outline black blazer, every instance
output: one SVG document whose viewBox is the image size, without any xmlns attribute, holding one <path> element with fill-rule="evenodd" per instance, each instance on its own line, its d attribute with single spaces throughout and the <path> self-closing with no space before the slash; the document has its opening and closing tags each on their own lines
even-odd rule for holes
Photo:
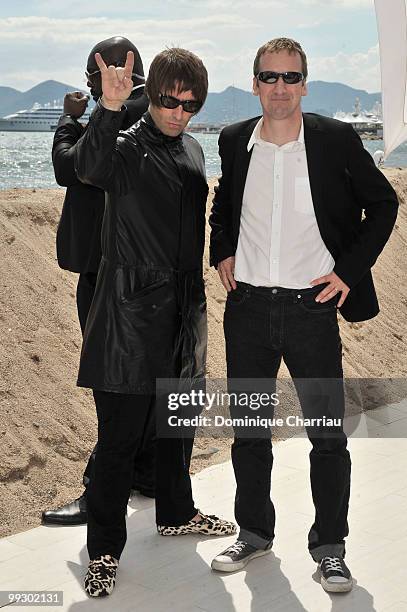
<svg viewBox="0 0 407 612">
<path fill-rule="evenodd" d="M 84 184 L 79 181 L 75 173 L 74 160 L 76 144 L 83 135 L 86 129 L 76 120 L 66 116 L 61 116 L 54 137 L 52 153 L 52 157 L 56 181 L 59 185 L 67 187 L 61 216 L 57 231 L 57 237 L 56 242 L 58 263 L 60 267 L 74 272 L 85 273 L 90 272 L 97 273 L 101 256 L 101 233 L 105 204 L 105 198 L 104 191 L 96 187 Z M 125 104 L 127 111 L 122 129 L 126 129 L 138 121 L 148 108 L 148 98 L 143 94 L 137 93 L 137 97 L 128 99 Z"/>
<path fill-rule="evenodd" d="M 360 321 L 370 319 L 378 314 L 379 307 L 371 273 L 371 268 L 388 240 L 396 219 L 398 204 L 396 193 L 381 171 L 377 169 L 370 154 L 364 149 L 361 139 L 350 125 L 333 119 L 310 113 L 303 113 L 304 135 L 310 184 L 316 218 L 322 239 L 335 261 L 334 272 L 352 289 L 340 310 L 344 318 L 349 321 Z M 242 200 L 251 153 L 247 151 L 247 145 L 259 117 L 225 127 L 219 136 L 219 152 L 222 163 L 222 175 L 217 186 L 209 222 L 211 226 L 210 263 L 216 267 L 220 261 L 235 254 L 238 241 Z"/>
</svg>

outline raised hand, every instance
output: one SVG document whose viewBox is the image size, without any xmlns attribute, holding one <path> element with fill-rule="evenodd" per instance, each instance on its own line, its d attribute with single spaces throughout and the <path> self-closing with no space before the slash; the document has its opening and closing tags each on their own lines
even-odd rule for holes
<svg viewBox="0 0 407 612">
<path fill-rule="evenodd" d="M 64 102 L 63 106 L 64 114 L 68 114 L 77 119 L 83 115 L 86 110 L 89 100 L 89 96 L 79 91 L 75 91 L 66 94 L 64 98 Z"/>
<path fill-rule="evenodd" d="M 124 67 L 106 66 L 106 65 L 100 53 L 95 53 L 95 60 L 101 72 L 102 86 L 102 97 L 101 102 L 104 107 L 112 110 L 119 111 L 124 101 L 130 96 L 133 86 L 132 75 L 134 63 L 134 52 L 128 51 Z"/>
</svg>

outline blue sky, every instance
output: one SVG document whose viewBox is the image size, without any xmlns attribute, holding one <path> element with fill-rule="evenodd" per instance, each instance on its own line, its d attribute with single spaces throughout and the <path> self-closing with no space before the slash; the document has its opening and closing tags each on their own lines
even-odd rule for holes
<svg viewBox="0 0 407 612">
<path fill-rule="evenodd" d="M 42 81 L 51 78 L 76 86 L 86 87 L 83 74 L 89 50 L 98 41 L 116 34 L 127 36 L 138 46 L 144 60 L 145 70 L 156 53 L 170 45 L 182 46 L 196 52 L 204 61 L 209 71 L 211 91 L 220 91 L 231 84 L 248 90 L 251 86 L 251 67 L 257 48 L 263 43 L 277 36 L 290 36 L 300 41 L 308 56 L 309 68 L 309 80 L 337 81 L 372 92 L 380 90 L 378 40 L 373 0 L 142 0 L 127 0 L 87 2 L 76 0 L 70 2 L 52 1 L 3 0 L 0 4 L 0 84 L 25 90 Z"/>
</svg>

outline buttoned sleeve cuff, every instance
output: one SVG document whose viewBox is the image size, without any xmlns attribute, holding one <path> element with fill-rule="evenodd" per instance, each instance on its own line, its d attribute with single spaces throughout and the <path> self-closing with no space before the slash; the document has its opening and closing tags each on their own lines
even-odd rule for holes
<svg viewBox="0 0 407 612">
<path fill-rule="evenodd" d="M 222 244 L 211 245 L 210 250 L 210 266 L 217 268 L 218 264 L 225 259 L 232 256 L 235 256 L 235 250 L 229 242 L 226 241 Z"/>
</svg>

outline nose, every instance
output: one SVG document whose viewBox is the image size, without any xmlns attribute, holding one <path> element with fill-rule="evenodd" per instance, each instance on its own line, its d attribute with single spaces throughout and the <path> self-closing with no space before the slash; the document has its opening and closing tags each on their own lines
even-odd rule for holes
<svg viewBox="0 0 407 612">
<path fill-rule="evenodd" d="M 283 92 L 286 88 L 286 85 L 281 75 L 280 74 L 274 86 L 275 88 L 275 90 Z"/>
<path fill-rule="evenodd" d="M 178 105 L 174 110 L 174 118 L 178 120 L 179 121 L 182 119 L 184 110 L 182 106 L 183 105 Z"/>
</svg>

